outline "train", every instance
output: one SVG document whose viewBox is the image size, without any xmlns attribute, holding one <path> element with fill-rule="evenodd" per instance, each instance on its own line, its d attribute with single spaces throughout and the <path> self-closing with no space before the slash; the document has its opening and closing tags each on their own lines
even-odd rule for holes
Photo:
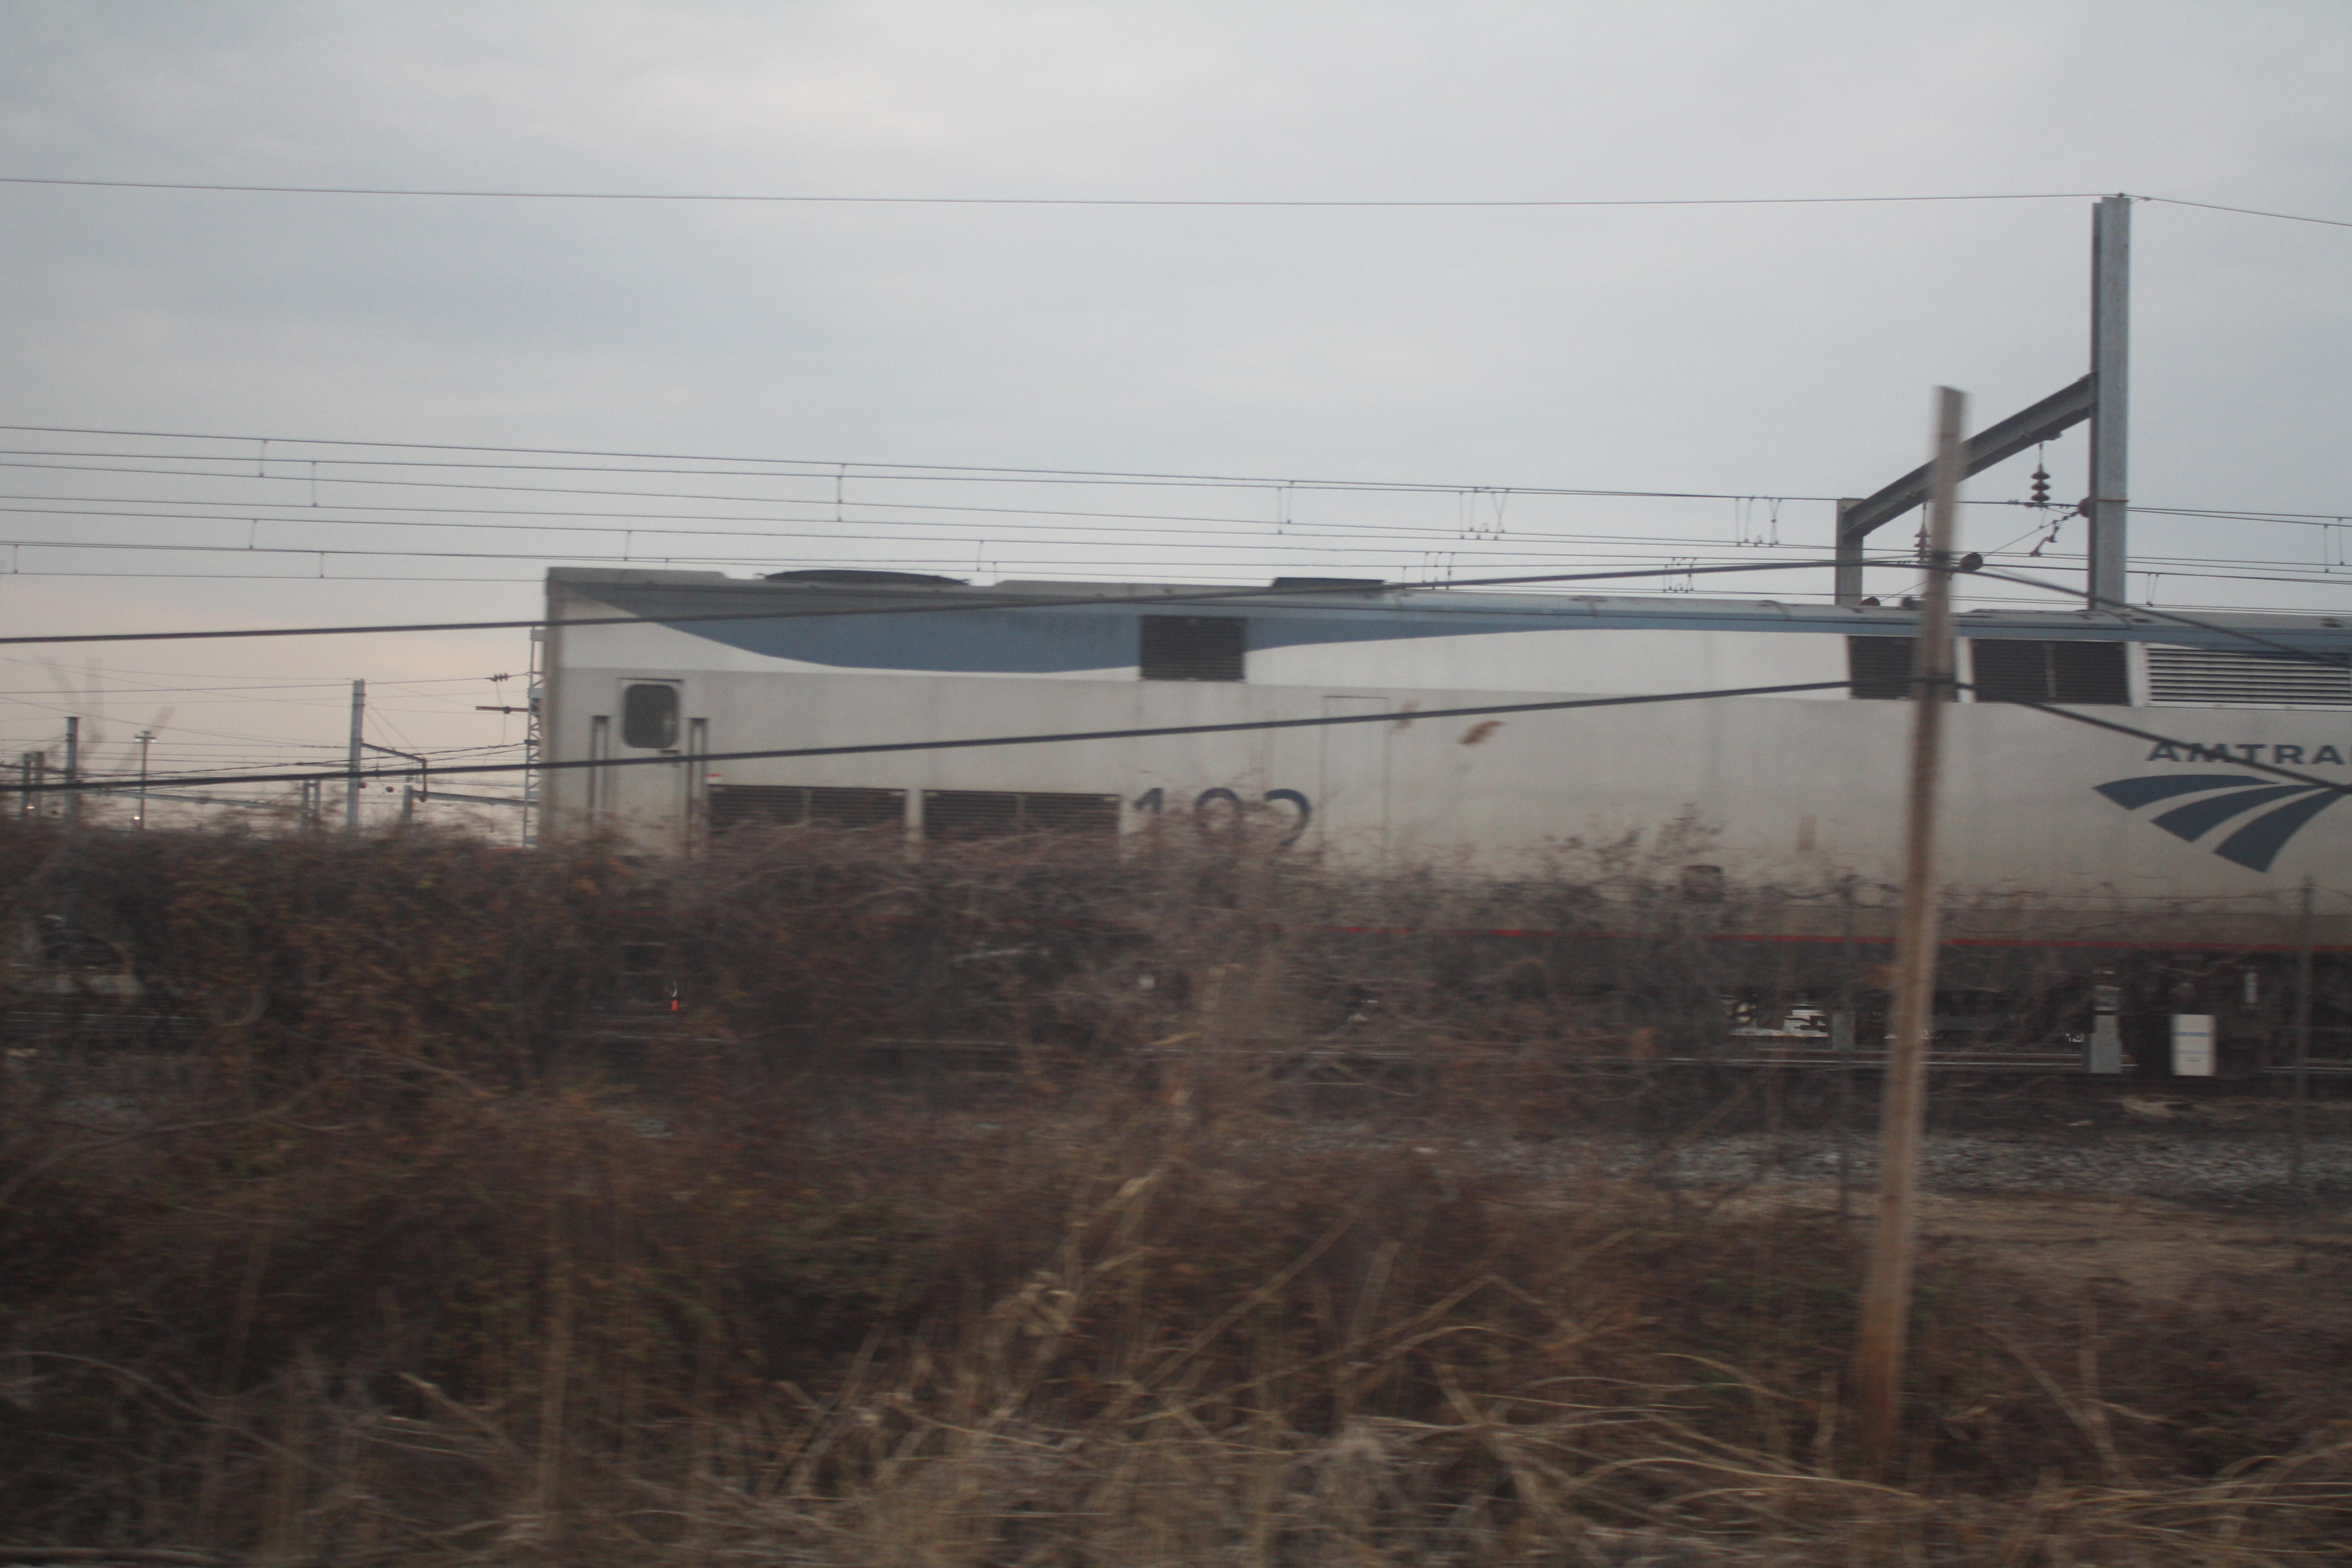
<svg viewBox="0 0 2352 1568">
<path fill-rule="evenodd" d="M 1284 577 L 1260 592 L 1109 583 L 1011 582 L 984 587 L 913 574 L 818 570 L 733 580 L 719 573 L 559 568 L 550 572 L 541 717 L 551 825 L 606 827 L 646 848 L 685 851 L 734 824 L 898 826 L 914 841 L 1034 829 L 1118 837 L 1165 813 L 1231 804 L 1286 815 L 1296 849 L 1388 866 L 1434 860 L 1489 872 L 1544 842 L 1612 837 L 1694 811 L 1716 826 L 1725 875 L 1757 881 L 1895 876 L 1903 784 L 1912 608 L 1652 596 L 1475 592 Z M 2343 912 L 2352 749 L 2352 626 L 2340 617 L 2237 614 L 2177 621 L 2148 612 L 1976 610 L 1958 616 L 1960 695 L 1951 713 L 1944 879 L 1958 891 L 2148 904 L 2221 900 L 2268 910 L 2314 879 L 2331 914 Z M 1079 732 L 1103 739 L 767 759 L 732 753 Z"/>
<path fill-rule="evenodd" d="M 1255 820 L 1267 851 L 1328 867 L 1507 881 L 1575 847 L 1647 845 L 1687 900 L 1733 904 L 1727 936 L 1787 941 L 1853 939 L 1856 916 L 1832 899 L 1739 899 L 1726 889 L 1888 888 L 1899 879 L 1914 605 L 1405 586 L 1371 580 L 1278 577 L 1261 587 L 1016 580 L 985 585 L 914 573 L 807 569 L 745 578 L 708 571 L 555 568 L 549 573 L 540 703 L 545 832 L 606 834 L 641 854 L 719 854 L 735 831 L 854 829 L 903 836 L 908 847 L 1038 833 L 1118 849 L 1172 815 Z M 1958 614 L 1958 689 L 1948 717 L 1938 870 L 1954 941 L 2073 953 L 2085 982 L 2109 950 L 2212 955 L 2352 952 L 2352 623 L 2328 615 L 2200 615 L 2060 606 Z M 1862 939 L 1885 938 L 1888 900 L 1865 897 Z"/>
</svg>

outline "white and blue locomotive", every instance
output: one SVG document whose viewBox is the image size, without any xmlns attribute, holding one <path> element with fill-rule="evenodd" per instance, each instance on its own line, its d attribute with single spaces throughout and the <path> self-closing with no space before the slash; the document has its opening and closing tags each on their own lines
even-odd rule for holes
<svg viewBox="0 0 2352 1568">
<path fill-rule="evenodd" d="M 1015 581 L 985 587 L 908 574 L 814 571 L 742 580 L 716 573 L 562 568 L 550 572 L 541 714 L 545 761 L 543 793 L 550 831 L 605 829 L 647 850 L 687 852 L 739 824 L 887 827 L 929 841 L 1036 831 L 1119 837 L 1163 812 L 1244 805 L 1270 814 L 1295 851 L 1339 863 L 1511 875 L 1547 845 L 1627 838 L 1694 816 L 1707 826 L 1709 870 L 1737 885 L 1889 881 L 1897 875 L 1906 707 L 1912 610 L 1891 606 L 1408 588 L 1324 579 L 1281 579 L 1262 591 Z M 2309 880 L 2331 945 L 2351 935 L 2352 629 L 2339 617 L 2236 614 L 2189 625 L 2135 611 L 1986 611 L 1958 616 L 1961 700 L 1951 711 L 1942 878 L 1957 905 L 2064 909 L 2073 921 L 2156 921 L 2216 944 L 2285 942 Z M 763 759 L 740 752 L 1076 732 L 1096 740 Z M 1657 696 L 1678 700 L 1449 717 L 1452 710 Z M 1160 736 L 1129 731 L 1289 721 L 1276 727 Z M 2105 720 L 2121 730 L 2076 723 L 2026 701 Z M 1679 693 L 1808 689 L 1689 699 Z"/>
</svg>

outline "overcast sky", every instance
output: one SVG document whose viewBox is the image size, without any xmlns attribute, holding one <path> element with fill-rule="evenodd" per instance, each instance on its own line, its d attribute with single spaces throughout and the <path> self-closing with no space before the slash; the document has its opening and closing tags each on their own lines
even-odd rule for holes
<svg viewBox="0 0 2352 1568">
<path fill-rule="evenodd" d="M 1966 388 L 1984 424 L 2084 372 L 2089 200 L 1444 210 L 625 203 L 227 194 L 6 186 L 0 422 L 153 435 L 6 434 L 19 464 L 127 452 L 58 474 L 0 468 L 8 540 L 469 552 L 471 558 L 8 550 L 0 617 L 16 633 L 530 615 L 549 552 L 611 553 L 613 535 L 355 526 L 352 519 L 494 521 L 488 492 L 360 490 L 330 463 L 311 516 L 255 525 L 239 504 L 303 499 L 309 439 L 797 459 L 1822 498 L 1868 492 L 1922 459 L 1932 386 Z M 2352 9 L 2336 0 L 2263 4 L 245 4 L 0 1 L 0 174 L 73 179 L 456 189 L 975 197 L 1514 201 L 2114 192 L 2352 220 Z M 1828 503 L 1304 492 L 905 486 L 537 475 L 521 481 L 723 497 L 727 504 L 569 500 L 561 506 L 646 513 L 626 548 L 756 570 L 847 560 L 903 562 L 968 575 L 1248 579 L 1299 568 L 1385 576 L 1720 556 L 1748 538 L 1819 543 Z M 2149 203 L 2136 207 L 2133 489 L 2141 505 L 2334 514 L 2352 511 L 2352 229 Z M 8 752 L 54 738 L 65 710 L 104 714 L 108 760 L 159 717 L 169 766 L 288 756 L 340 746 L 341 679 L 376 684 L 383 743 L 446 749 L 515 739 L 488 676 L 522 668 L 519 633 L 105 649 L 10 652 L 0 726 Z M 2342 608 L 2351 529 L 2143 519 L 2134 555 L 2180 570 L 2133 586 L 2161 603 Z M 954 501 L 1212 516 L 1233 525 L 1157 536 L 891 506 Z M 1976 507 L 1969 544 L 2032 541 L 2036 516 Z M 2081 431 L 2049 449 L 2056 499 L 2083 494 Z M 1974 500 L 2024 500 L 2031 456 L 1974 481 Z M 2189 577 L 2192 558 L 2240 561 L 2294 584 Z M 734 519 L 728 538 L 660 542 L 682 513 Z M 59 516 L 58 511 L 219 512 L 223 521 Z"/>
</svg>

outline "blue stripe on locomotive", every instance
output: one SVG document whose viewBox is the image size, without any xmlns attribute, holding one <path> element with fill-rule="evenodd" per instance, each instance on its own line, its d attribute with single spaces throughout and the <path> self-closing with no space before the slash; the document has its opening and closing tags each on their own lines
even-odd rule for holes
<svg viewBox="0 0 2352 1568">
<path fill-rule="evenodd" d="M 1425 609 L 1405 604 L 1379 608 L 1236 601 L 1212 604 L 1124 600 L 1097 605 L 1023 607 L 1016 602 L 947 610 L 924 603 L 918 614 L 890 613 L 903 599 L 870 616 L 837 613 L 773 619 L 689 620 L 715 607 L 709 591 L 577 582 L 573 585 L 618 609 L 696 637 L 757 655 L 837 668 L 963 673 L 1045 674 L 1133 668 L 1138 614 L 1246 616 L 1252 649 L 1549 630 L 1637 628 L 1906 636 L 1909 626 L 1811 606 L 1708 604 L 1669 607 L 1636 599 L 1563 600 Z M 1963 635 L 2231 645 L 2225 637 L 2171 626 L 2053 625 L 2048 617 L 2019 617 L 2027 624 L 1962 624 Z"/>
</svg>

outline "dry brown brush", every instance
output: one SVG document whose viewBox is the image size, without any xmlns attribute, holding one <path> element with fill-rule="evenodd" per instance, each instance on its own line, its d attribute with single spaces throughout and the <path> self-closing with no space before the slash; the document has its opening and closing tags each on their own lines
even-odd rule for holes
<svg viewBox="0 0 2352 1568">
<path fill-rule="evenodd" d="M 0 1542 L 32 1562 L 44 1547 L 173 1549 L 225 1562 L 906 1564 L 2062 1563 L 2238 1564 L 2328 1561 L 2352 1531 L 2352 1448 L 2341 1338 L 2109 1293 L 2049 1293 L 1952 1254 L 1925 1270 L 1899 1483 L 1857 1479 L 1845 1388 L 1857 1243 L 1825 1216 L 1719 1209 L 1647 1184 L 1510 1174 L 1458 1135 L 1538 1082 L 1529 1052 L 1444 1000 L 1462 980 L 1391 950 L 1374 972 L 1286 915 L 1459 898 L 1439 887 L 1318 888 L 1197 843 L 1110 864 L 1026 842 L 908 862 L 895 847 L 821 835 L 693 868 L 628 860 L 598 845 L 521 856 L 427 835 L 361 839 L 0 833 L 10 919 L 61 910 L 142 977 L 139 997 L 18 993 L 0 1134 Z M 1385 1017 L 1411 1018 L 1460 1071 L 1396 1123 L 1336 1121 L 1276 1068 Z M 908 1075 L 850 1071 L 890 1040 L 993 1042 L 990 1093 L 939 1097 Z M 1565 994 L 1546 1004 L 1556 1049 L 1611 1028 Z M 168 1012 L 205 1026 L 168 1038 L 97 1026 Z"/>
</svg>

